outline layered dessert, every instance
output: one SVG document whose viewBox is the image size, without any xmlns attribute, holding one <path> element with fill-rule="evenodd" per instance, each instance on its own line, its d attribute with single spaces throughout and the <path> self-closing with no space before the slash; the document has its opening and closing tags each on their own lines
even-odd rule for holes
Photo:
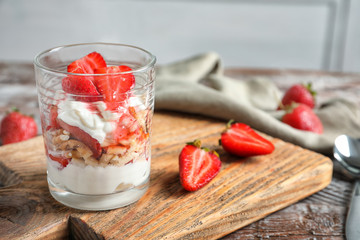
<svg viewBox="0 0 360 240">
<path fill-rule="evenodd" d="M 57 90 L 42 119 L 45 147 L 48 160 L 48 176 L 53 185 L 71 192 L 79 194 L 109 194 L 124 191 L 147 183 L 150 171 L 150 157 L 149 128 L 152 111 L 146 104 L 146 96 L 134 93 L 135 78 L 130 67 L 123 65 L 108 65 L 100 54 L 95 51 L 67 65 L 67 70 L 69 74 L 61 80 L 61 89 Z"/>
</svg>

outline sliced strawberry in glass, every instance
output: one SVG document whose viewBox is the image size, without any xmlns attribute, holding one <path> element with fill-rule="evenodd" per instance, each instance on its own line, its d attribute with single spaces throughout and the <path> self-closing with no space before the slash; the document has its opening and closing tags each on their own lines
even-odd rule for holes
<svg viewBox="0 0 360 240">
<path fill-rule="evenodd" d="M 76 95 L 99 96 L 100 94 L 97 89 L 93 82 L 93 76 L 80 76 L 70 75 L 62 80 L 62 87 L 65 92 Z M 106 67 L 106 62 L 100 54 L 96 52 L 92 52 L 84 57 L 77 60 L 73 62 L 67 67 L 67 71 L 70 73 L 85 74 L 94 74 L 95 68 L 101 68 Z M 101 100 L 101 99 L 94 97 L 82 97 L 74 96 L 75 99 L 80 101 L 91 102 Z"/>
<path fill-rule="evenodd" d="M 66 167 L 68 165 L 71 160 L 71 158 L 67 158 L 62 156 L 55 156 L 51 154 L 49 154 L 48 148 L 46 142 L 44 142 L 45 146 L 45 152 L 48 157 L 52 160 L 58 162 L 62 167 Z"/>
<path fill-rule="evenodd" d="M 89 147 L 92 152 L 94 157 L 97 158 L 101 156 L 102 150 L 100 144 L 97 140 L 93 138 L 87 133 L 81 129 L 75 126 L 72 126 L 66 123 L 60 119 L 58 119 L 59 125 L 65 130 L 69 132 L 75 138 L 83 143 L 87 146 Z"/>
<path fill-rule="evenodd" d="M 106 103 L 107 101 L 108 109 L 111 110 L 116 110 L 119 106 L 121 102 L 128 98 L 127 92 L 132 89 L 135 85 L 135 76 L 131 73 L 120 74 L 120 73 L 132 71 L 130 67 L 123 65 L 118 66 L 112 66 L 101 68 L 95 69 L 95 74 L 106 74 L 102 75 L 96 77 L 94 82 L 97 89 L 103 96 Z"/>
<path fill-rule="evenodd" d="M 78 96 L 74 96 L 75 99 L 79 101 L 90 102 L 101 100 L 101 98 L 94 96 L 99 96 L 100 94 L 97 90 L 92 80 L 87 77 L 73 76 L 69 76 L 62 79 L 62 87 L 65 92 L 76 95 L 87 95 L 83 97 Z M 93 96 L 95 97 L 90 97 Z"/>
<path fill-rule="evenodd" d="M 49 121 L 49 127 L 52 128 L 56 129 L 59 128 L 59 125 L 57 121 L 58 113 L 58 107 L 56 105 L 52 105 L 50 106 Z"/>
<path fill-rule="evenodd" d="M 50 154 L 48 155 L 50 158 L 50 159 L 59 163 L 63 166 L 61 167 L 66 167 L 69 163 L 72 160 L 69 158 L 54 156 Z"/>
<path fill-rule="evenodd" d="M 114 123 L 114 129 L 111 133 L 107 135 L 107 143 L 111 145 L 117 145 L 119 144 L 125 146 L 126 146 L 132 143 L 129 142 L 130 138 L 134 139 L 133 134 L 140 135 L 138 130 L 140 126 L 137 120 L 131 113 L 128 108 L 121 106 L 118 109 L 119 116 L 117 120 L 114 120 L 113 125 Z"/>
<path fill-rule="evenodd" d="M 99 68 L 103 68 L 106 67 L 106 63 L 102 56 L 98 53 L 97 52 L 93 52 L 75 61 L 68 65 L 67 70 L 67 71 L 71 73 L 88 74 L 94 74 L 95 69 Z"/>
</svg>

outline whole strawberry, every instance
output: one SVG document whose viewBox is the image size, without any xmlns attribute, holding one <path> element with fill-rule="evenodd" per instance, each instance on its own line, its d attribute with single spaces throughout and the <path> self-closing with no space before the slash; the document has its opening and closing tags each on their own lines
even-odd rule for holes
<svg viewBox="0 0 360 240">
<path fill-rule="evenodd" d="M 323 126 L 321 121 L 311 108 L 304 104 L 295 104 L 288 111 L 282 118 L 282 122 L 283 122 L 297 129 L 314 132 L 319 134 L 323 133 Z"/>
<path fill-rule="evenodd" d="M 214 151 L 209 151 L 209 149 L 201 148 L 201 144 L 200 140 L 195 140 L 194 142 L 188 143 L 182 150 L 179 156 L 179 167 L 180 181 L 182 185 L 186 190 L 191 191 L 195 191 L 201 188 L 208 183 L 217 175 L 220 170 L 221 166 L 221 162 L 218 154 Z"/>
<path fill-rule="evenodd" d="M 306 85 L 302 84 L 296 84 L 287 90 L 282 99 L 282 105 L 285 106 L 290 105 L 294 102 L 297 103 L 301 103 L 306 105 L 310 107 L 310 108 L 314 108 L 315 104 L 315 99 L 316 93 L 312 89 L 311 83 L 310 83 Z"/>
<path fill-rule="evenodd" d="M 221 134 L 221 138 L 220 143 L 226 152 L 239 156 L 243 157 L 269 154 L 274 151 L 275 147 L 272 143 L 258 134 L 249 126 L 245 124 L 241 123 L 233 123 L 233 125 L 231 120 L 227 125 L 226 130 Z"/>
<path fill-rule="evenodd" d="M 0 136 L 3 145 L 7 144 L 19 142 L 29 139 L 37 135 L 37 126 L 35 121 L 32 117 L 24 115 L 19 112 L 15 110 L 4 117 L 1 123 Z"/>
</svg>

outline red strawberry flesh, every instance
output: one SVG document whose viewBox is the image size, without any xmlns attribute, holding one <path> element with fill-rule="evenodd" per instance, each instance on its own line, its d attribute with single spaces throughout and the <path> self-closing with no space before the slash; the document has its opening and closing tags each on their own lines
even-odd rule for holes
<svg viewBox="0 0 360 240">
<path fill-rule="evenodd" d="M 96 96 L 101 95 L 98 91 L 93 82 L 94 79 L 93 76 L 87 76 L 69 75 L 62 80 L 62 87 L 64 91 L 68 93 L 77 95 Z M 96 68 L 101 68 L 106 67 L 106 62 L 100 54 L 96 52 L 92 52 L 84 57 L 77 60 L 73 62 L 67 67 L 67 71 L 70 73 L 85 74 L 94 74 Z M 97 98 L 81 97 L 75 96 L 76 100 L 90 102 L 99 100 Z"/>
<path fill-rule="evenodd" d="M 97 140 L 93 138 L 87 133 L 81 129 L 75 126 L 72 126 L 66 123 L 60 119 L 58 119 L 59 125 L 65 130 L 69 132 L 70 132 L 71 136 L 82 142 L 87 146 L 88 146 L 93 153 L 93 156 L 96 158 L 100 157 L 102 152 L 102 150 L 100 144 Z"/>
<path fill-rule="evenodd" d="M 52 105 L 50 106 L 49 121 L 49 125 L 48 127 L 49 129 L 52 128 L 56 129 L 60 127 L 57 120 L 58 114 L 58 107 L 56 105 Z"/>
<path fill-rule="evenodd" d="M 95 77 L 95 85 L 98 90 L 104 97 L 104 101 L 110 103 L 109 106 L 110 109 L 115 109 L 119 106 L 115 103 L 119 103 L 127 98 L 127 92 L 132 89 L 135 85 L 135 78 L 132 73 L 128 73 L 122 74 L 122 72 L 128 72 L 132 70 L 130 67 L 123 65 L 119 66 L 111 66 L 103 68 L 99 68 L 95 70 L 95 74 L 103 74 Z"/>
<path fill-rule="evenodd" d="M 69 76 L 65 77 L 62 81 L 62 87 L 65 92 L 76 95 L 97 96 L 101 94 L 97 91 L 97 90 L 93 82 L 89 77 Z M 85 101 L 89 102 L 98 100 L 97 99 L 97 98 L 78 97 L 77 96 L 78 100 Z"/>
<path fill-rule="evenodd" d="M 88 74 L 94 74 L 95 69 L 100 68 L 106 67 L 106 63 L 102 56 L 98 53 L 97 52 L 93 52 L 75 61 L 68 65 L 67 70 L 69 73 Z"/>
<path fill-rule="evenodd" d="M 186 190 L 191 191 L 195 191 L 201 188 L 211 181 L 218 173 L 221 167 L 221 162 L 218 156 L 212 152 L 208 152 L 200 148 L 193 145 L 186 145 L 182 150 L 179 157 L 179 167 L 180 181 L 182 185 Z"/>
<path fill-rule="evenodd" d="M 70 158 L 66 158 L 62 157 L 54 156 L 50 154 L 48 155 L 50 159 L 59 163 L 63 166 L 61 167 L 66 167 L 69 163 L 71 160 Z"/>
<path fill-rule="evenodd" d="M 274 151 L 275 147 L 270 141 L 264 138 L 257 133 L 249 126 L 245 124 L 241 123 L 235 123 L 230 126 L 226 131 L 222 133 L 221 138 L 221 144 L 225 151 L 238 156 L 244 157 L 251 156 L 268 154 Z"/>
</svg>

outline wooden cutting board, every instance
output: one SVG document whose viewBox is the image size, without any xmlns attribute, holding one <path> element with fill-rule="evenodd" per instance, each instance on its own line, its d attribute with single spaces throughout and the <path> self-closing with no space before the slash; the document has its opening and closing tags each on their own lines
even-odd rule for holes
<svg viewBox="0 0 360 240">
<path fill-rule="evenodd" d="M 42 137 L 38 137 L 24 142 L 0 147 L 0 182 L 5 186 L 0 189 L 0 239 L 52 239 L 65 238 L 70 235 L 75 239 L 215 239 L 234 231 L 304 198 L 324 188 L 330 183 L 332 176 L 332 161 L 324 156 L 288 143 L 266 136 L 275 144 L 276 150 L 270 155 L 247 158 L 240 158 L 228 155 L 218 145 L 218 139 L 226 123 L 212 119 L 184 114 L 157 112 L 153 120 L 151 185 L 148 191 L 138 202 L 126 207 L 110 211 L 94 212 L 71 209 L 56 202 L 49 193 L 46 178 L 46 167 Z M 217 150 L 223 162 L 221 171 L 207 186 L 195 192 L 186 192 L 179 183 L 178 170 L 178 156 L 185 142 L 201 138 L 203 145 Z"/>
</svg>

